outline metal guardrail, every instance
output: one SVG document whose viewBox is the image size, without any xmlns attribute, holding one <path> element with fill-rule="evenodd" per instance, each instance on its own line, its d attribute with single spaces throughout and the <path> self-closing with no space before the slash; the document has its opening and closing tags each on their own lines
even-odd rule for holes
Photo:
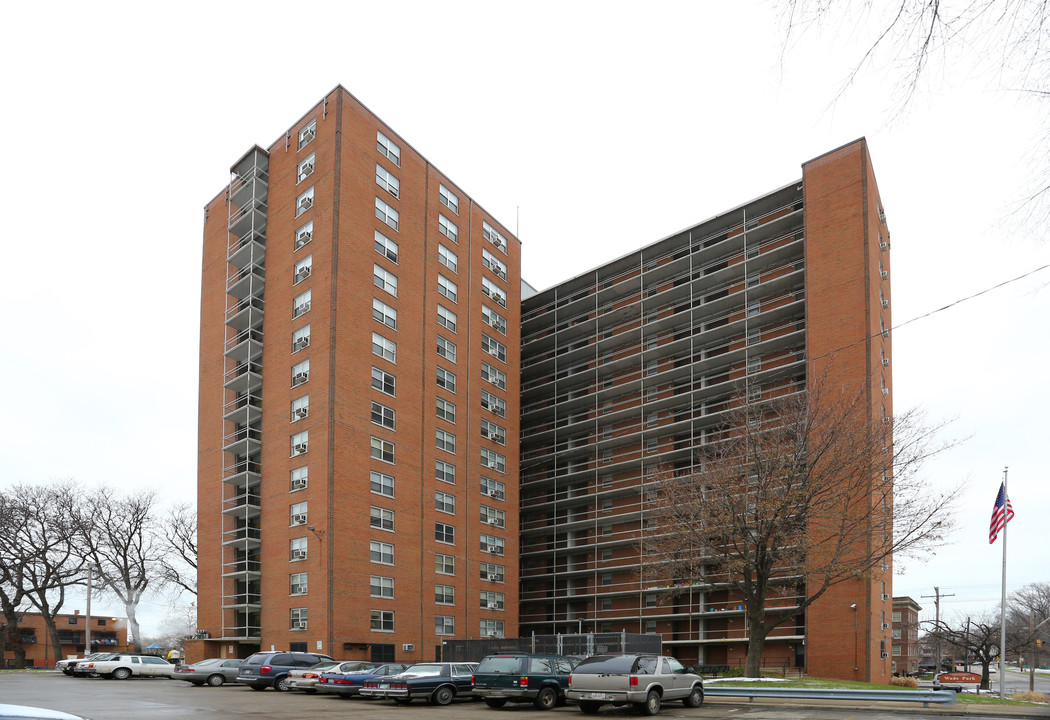
<svg viewBox="0 0 1050 720">
<path fill-rule="evenodd" d="M 956 701 L 956 692 L 948 690 L 880 690 L 834 689 L 780 688 L 762 687 L 716 687 L 708 685 L 704 687 L 704 696 L 715 697 L 748 697 L 751 703 L 756 698 L 845 700 L 911 702 L 922 702 L 924 707 L 928 707 L 929 703 L 954 705 Z"/>
</svg>

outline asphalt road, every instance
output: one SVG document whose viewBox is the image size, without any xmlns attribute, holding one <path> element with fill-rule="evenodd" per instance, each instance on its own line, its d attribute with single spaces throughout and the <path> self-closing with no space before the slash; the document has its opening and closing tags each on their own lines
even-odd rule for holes
<svg viewBox="0 0 1050 720">
<path fill-rule="evenodd" d="M 585 716 L 573 704 L 541 714 L 529 705 L 510 705 L 496 711 L 479 702 L 457 701 L 449 707 L 433 707 L 416 701 L 406 707 L 384 702 L 297 693 L 256 692 L 242 686 L 194 687 L 185 682 L 162 679 L 135 679 L 123 681 L 68 677 L 58 672 L 0 672 L 0 703 L 36 706 L 79 714 L 95 720 L 212 720 L 244 718 L 255 720 L 317 720 L 358 717 L 362 720 L 440 720 L 440 715 L 450 720 L 528 720 L 582 720 Z M 701 709 L 685 709 L 680 702 L 666 704 L 659 715 L 663 718 L 687 718 L 691 720 L 727 720 L 744 716 L 749 720 L 886 720 L 922 712 L 919 705 L 905 708 L 873 707 L 868 709 L 839 705 L 824 707 L 793 707 L 786 705 L 751 705 L 721 698 L 707 700 Z M 631 709 L 605 707 L 596 718 L 638 717 Z M 965 708 L 932 708 L 929 712 L 942 718 L 967 717 Z M 984 713 L 981 718 L 989 720 L 1000 717 L 1016 720 L 1017 714 Z M 1043 716 L 1050 717 L 1050 708 Z"/>
</svg>

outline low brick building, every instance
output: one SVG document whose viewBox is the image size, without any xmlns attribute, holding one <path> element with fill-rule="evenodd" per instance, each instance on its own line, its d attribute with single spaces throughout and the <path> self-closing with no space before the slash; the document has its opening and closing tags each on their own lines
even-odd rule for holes
<svg viewBox="0 0 1050 720">
<path fill-rule="evenodd" d="M 26 664 L 30 667 L 50 667 L 59 659 L 74 655 L 80 655 L 85 652 L 86 630 L 90 621 L 91 637 L 91 651 L 130 651 L 126 619 L 107 616 L 93 616 L 89 619 L 78 610 L 70 614 L 57 615 L 56 622 L 62 653 L 56 659 L 43 615 L 39 613 L 26 612 L 20 614 L 19 628 L 21 645 L 26 654 Z M 3 645 L 3 666 L 14 667 L 16 648 Z"/>
</svg>

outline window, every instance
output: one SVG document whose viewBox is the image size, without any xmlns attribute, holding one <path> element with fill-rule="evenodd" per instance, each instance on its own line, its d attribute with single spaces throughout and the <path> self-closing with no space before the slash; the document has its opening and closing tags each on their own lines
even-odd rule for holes
<svg viewBox="0 0 1050 720">
<path fill-rule="evenodd" d="M 438 554 L 436 556 L 435 572 L 439 574 L 451 575 L 455 575 L 455 559 L 454 555 Z"/>
<path fill-rule="evenodd" d="M 397 322 L 397 311 L 393 308 L 389 306 L 377 299 L 373 299 L 373 317 L 376 321 L 396 330 Z"/>
<path fill-rule="evenodd" d="M 759 314 L 761 307 L 761 303 L 758 301 L 748 303 L 747 308 L 747 316 L 753 316 Z"/>
<path fill-rule="evenodd" d="M 310 310 L 312 291 L 308 290 L 294 298 L 293 303 L 293 318 L 301 316 Z"/>
<path fill-rule="evenodd" d="M 483 277 L 482 280 L 482 290 L 484 294 L 493 299 L 493 301 L 503 307 L 507 306 L 506 296 L 501 289 L 487 278 Z"/>
<path fill-rule="evenodd" d="M 454 465 L 443 461 L 438 460 L 436 463 L 436 479 L 439 481 L 451 484 L 455 484 L 456 478 L 456 471 Z"/>
<path fill-rule="evenodd" d="M 305 212 L 312 207 L 314 200 L 314 188 L 313 185 L 297 197 L 296 204 L 296 215 L 297 217 Z"/>
<path fill-rule="evenodd" d="M 482 562 L 480 565 L 480 576 L 482 580 L 497 582 L 503 582 L 505 578 L 505 567 L 502 565 Z"/>
<path fill-rule="evenodd" d="M 456 392 L 456 375 L 442 368 L 438 367 L 436 371 L 436 381 L 438 386 L 454 393 Z"/>
<path fill-rule="evenodd" d="M 601 610 L 612 610 L 612 601 L 609 597 L 602 600 Z"/>
<path fill-rule="evenodd" d="M 435 506 L 437 511 L 451 514 L 455 514 L 455 496 L 449 493 L 439 491 L 435 491 Z"/>
<path fill-rule="evenodd" d="M 482 342 L 482 349 L 487 353 L 495 357 L 501 361 L 506 362 L 507 358 L 507 349 L 505 345 L 499 342 L 485 333 L 483 333 Z"/>
<path fill-rule="evenodd" d="M 395 396 L 396 380 L 395 376 L 391 374 L 373 366 L 371 370 L 371 383 L 373 388 L 391 396 Z"/>
<path fill-rule="evenodd" d="M 396 297 L 397 295 L 397 277 L 377 264 L 374 264 L 373 281 L 375 286 L 387 292 Z"/>
<path fill-rule="evenodd" d="M 290 583 L 290 595 L 303 595 L 307 594 L 307 573 L 293 573 L 289 575 Z"/>
<path fill-rule="evenodd" d="M 457 303 L 458 289 L 456 284 L 444 276 L 439 273 L 438 280 L 438 292 L 454 303 Z"/>
<path fill-rule="evenodd" d="M 481 476 L 480 486 L 482 494 L 495 499 L 501 500 L 505 500 L 505 483 Z"/>
<path fill-rule="evenodd" d="M 294 268 L 293 285 L 301 282 L 309 277 L 312 272 L 312 255 L 309 255 L 296 263 Z"/>
<path fill-rule="evenodd" d="M 507 322 L 505 318 L 487 306 L 483 305 L 482 310 L 482 318 L 485 323 L 492 327 L 503 335 L 507 335 Z"/>
<path fill-rule="evenodd" d="M 505 401 L 490 393 L 481 389 L 481 404 L 483 408 L 489 410 L 497 415 L 501 417 L 506 417 L 506 405 Z"/>
<path fill-rule="evenodd" d="M 290 526 L 305 525 L 308 521 L 308 502 L 302 502 L 300 503 L 294 503 L 290 505 Z"/>
<path fill-rule="evenodd" d="M 657 622 L 654 620 L 648 620 L 645 624 L 645 634 L 655 634 L 657 631 Z"/>
<path fill-rule="evenodd" d="M 394 598 L 394 579 L 390 577 L 378 576 L 372 575 L 370 578 L 370 596 L 384 598 Z"/>
<path fill-rule="evenodd" d="M 455 253 L 442 244 L 439 244 L 439 262 L 453 272 L 458 274 L 458 258 Z"/>
<path fill-rule="evenodd" d="M 445 358 L 454 363 L 456 362 L 456 345 L 442 336 L 438 336 L 437 341 L 437 351 L 438 355 Z"/>
<path fill-rule="evenodd" d="M 891 618 L 893 623 L 900 623 L 902 619 L 902 615 L 899 611 L 897 612 L 892 612 Z"/>
<path fill-rule="evenodd" d="M 396 343 L 376 333 L 372 333 L 372 353 L 391 362 L 396 362 Z"/>
<path fill-rule="evenodd" d="M 481 460 L 482 466 L 494 469 L 500 472 L 506 472 L 505 461 L 505 456 L 490 450 L 483 448 L 481 450 Z"/>
<path fill-rule="evenodd" d="M 480 534 L 480 548 L 482 552 L 503 556 L 505 553 L 505 543 L 504 539 L 493 535 Z"/>
<path fill-rule="evenodd" d="M 310 340 L 310 325 L 307 325 L 293 332 L 292 341 L 292 350 L 293 354 L 309 346 Z"/>
<path fill-rule="evenodd" d="M 301 149 L 315 138 L 316 134 L 316 119 L 313 119 L 304 127 L 299 131 L 298 138 L 298 149 Z"/>
<path fill-rule="evenodd" d="M 439 635 L 455 635 L 455 627 L 454 618 L 450 616 L 444 616 L 440 615 L 435 617 L 435 633 Z"/>
<path fill-rule="evenodd" d="M 486 221 L 483 221 L 483 237 L 504 253 L 506 253 L 506 242 L 502 235 Z"/>
<path fill-rule="evenodd" d="M 490 439 L 502 445 L 506 445 L 506 431 L 503 427 L 482 418 L 481 423 L 481 436 Z"/>
<path fill-rule="evenodd" d="M 486 249 L 483 249 L 483 265 L 490 270 L 501 279 L 506 280 L 507 278 L 507 266 Z"/>
<path fill-rule="evenodd" d="M 290 550 L 290 561 L 297 561 L 306 559 L 308 554 L 308 542 L 306 537 L 292 539 L 289 546 Z"/>
<path fill-rule="evenodd" d="M 757 356 L 753 356 L 748 359 L 747 364 L 747 372 L 751 374 L 758 373 L 761 369 L 762 365 L 762 361 L 761 357 Z"/>
<path fill-rule="evenodd" d="M 480 607 L 485 609 L 494 610 L 505 610 L 505 597 L 504 593 L 496 592 L 480 591 Z"/>
<path fill-rule="evenodd" d="M 455 405 L 441 398 L 437 398 L 436 403 L 436 414 L 438 418 L 455 424 L 456 410 Z"/>
<path fill-rule="evenodd" d="M 505 511 L 482 505 L 480 512 L 481 523 L 501 528 L 505 527 Z"/>
<path fill-rule="evenodd" d="M 506 374 L 485 362 L 482 362 L 481 374 L 482 379 L 491 383 L 501 389 L 506 389 Z"/>
<path fill-rule="evenodd" d="M 394 548 L 393 544 L 375 541 L 370 541 L 370 562 L 391 565 L 394 563 Z"/>
<path fill-rule="evenodd" d="M 292 492 L 304 489 L 308 486 L 308 466 L 303 466 L 290 470 L 290 491 Z"/>
<path fill-rule="evenodd" d="M 458 227 L 452 221 L 442 214 L 439 214 L 439 231 L 454 242 L 458 243 Z"/>
<path fill-rule="evenodd" d="M 657 607 L 657 595 L 650 594 L 645 596 L 645 603 L 646 607 Z"/>
<path fill-rule="evenodd" d="M 394 463 L 394 443 L 371 436 L 371 457 L 389 463 Z"/>
<path fill-rule="evenodd" d="M 399 212 L 379 197 L 375 197 L 375 216 L 396 231 L 399 225 Z"/>
<path fill-rule="evenodd" d="M 391 510 L 374 506 L 370 506 L 370 523 L 371 527 L 390 532 L 394 532 L 394 512 Z"/>
<path fill-rule="evenodd" d="M 394 477 L 390 475 L 385 474 L 375 471 L 370 471 L 370 492 L 388 497 L 394 497 Z"/>
<path fill-rule="evenodd" d="M 454 435 L 438 428 L 436 431 L 436 445 L 437 449 L 444 450 L 454 454 L 456 441 Z"/>
<path fill-rule="evenodd" d="M 400 147 L 382 133 L 377 131 L 377 150 L 384 156 L 391 160 L 396 166 L 400 167 Z"/>
<path fill-rule="evenodd" d="M 438 324 L 444 327 L 454 333 L 456 332 L 457 318 L 455 313 L 441 305 L 438 305 Z"/>
<path fill-rule="evenodd" d="M 439 188 L 439 194 L 440 202 L 458 215 L 458 197 L 444 185 L 440 183 Z"/>
<path fill-rule="evenodd" d="M 376 181 L 377 185 L 386 190 L 395 197 L 399 197 L 399 181 L 395 176 L 377 164 L 376 167 Z"/>
<path fill-rule="evenodd" d="M 611 574 L 607 573 L 602 575 L 600 579 L 602 586 L 611 586 L 613 578 Z"/>
<path fill-rule="evenodd" d="M 435 585 L 435 604 L 454 605 L 454 587 L 449 585 Z"/>
<path fill-rule="evenodd" d="M 504 637 L 504 620 L 496 620 L 482 619 L 480 622 L 480 634 L 484 637 Z"/>
<path fill-rule="evenodd" d="M 393 409 L 373 401 L 371 405 L 371 421 L 376 424 L 380 425 L 389 429 L 394 429 L 395 425 L 395 412 Z"/>
<path fill-rule="evenodd" d="M 311 154 L 297 165 L 297 183 L 301 182 L 306 179 L 314 173 L 315 165 L 315 161 L 314 154 Z"/>
<path fill-rule="evenodd" d="M 371 631 L 386 632 L 394 632 L 394 613 L 390 611 L 371 610 L 370 627 Z"/>
<path fill-rule="evenodd" d="M 374 233 L 374 247 L 375 251 L 395 263 L 398 263 L 398 246 L 396 242 L 388 238 L 377 230 Z"/>
<path fill-rule="evenodd" d="M 295 234 L 295 250 L 297 250 L 309 243 L 312 239 L 313 229 L 313 221 L 311 220 L 300 227 Z"/>
<path fill-rule="evenodd" d="M 304 454 L 308 451 L 309 437 L 309 430 L 292 435 L 291 440 L 291 457 L 293 457 Z"/>
<path fill-rule="evenodd" d="M 309 396 L 305 395 L 295 399 L 291 404 L 291 422 L 295 422 L 307 417 L 309 413 Z"/>
<path fill-rule="evenodd" d="M 449 544 L 454 544 L 454 527 L 448 524 L 437 522 L 435 525 L 435 537 L 438 542 Z"/>
<path fill-rule="evenodd" d="M 308 617 L 308 612 L 307 608 L 290 608 L 290 629 L 295 630 L 300 630 L 307 629 Z"/>
</svg>

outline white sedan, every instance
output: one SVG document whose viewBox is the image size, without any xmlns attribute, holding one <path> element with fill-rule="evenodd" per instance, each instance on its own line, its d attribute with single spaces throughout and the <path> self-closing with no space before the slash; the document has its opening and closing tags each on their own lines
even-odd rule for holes
<svg viewBox="0 0 1050 720">
<path fill-rule="evenodd" d="M 124 680 L 133 676 L 144 677 L 171 677 L 176 666 L 159 657 L 147 655 L 126 655 L 120 654 L 105 660 L 92 661 L 85 664 L 85 669 L 89 672 L 97 673 L 101 676 Z"/>
</svg>

